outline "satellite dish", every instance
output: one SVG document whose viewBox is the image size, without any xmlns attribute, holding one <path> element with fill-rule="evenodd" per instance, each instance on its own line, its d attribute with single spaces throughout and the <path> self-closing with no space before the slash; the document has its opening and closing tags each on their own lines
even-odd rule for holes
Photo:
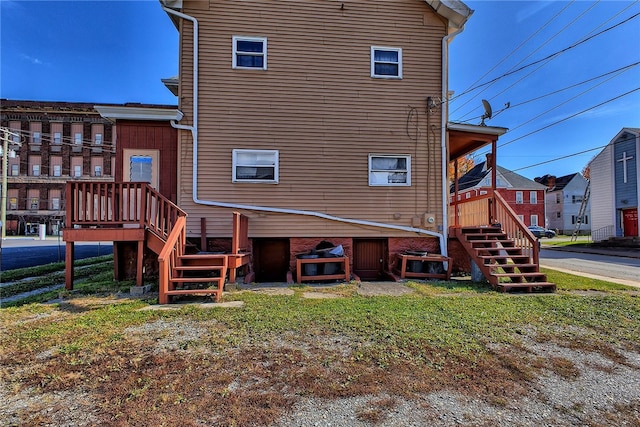
<svg viewBox="0 0 640 427">
<path fill-rule="evenodd" d="M 487 100 L 483 99 L 482 102 L 485 112 L 481 117 L 481 124 L 479 125 L 485 126 L 485 119 L 490 119 L 492 116 L 492 110 L 491 106 Z"/>
</svg>

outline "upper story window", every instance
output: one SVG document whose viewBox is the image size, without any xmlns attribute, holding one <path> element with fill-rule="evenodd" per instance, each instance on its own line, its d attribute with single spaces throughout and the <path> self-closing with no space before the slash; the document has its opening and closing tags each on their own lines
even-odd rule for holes
<svg viewBox="0 0 640 427">
<path fill-rule="evenodd" d="M 233 36 L 233 54 L 232 67 L 235 69 L 258 69 L 267 70 L 267 38 L 251 37 Z"/>
<path fill-rule="evenodd" d="M 515 196 L 516 196 L 515 199 L 516 204 L 523 204 L 523 192 L 521 191 L 516 191 Z"/>
<path fill-rule="evenodd" d="M 279 152 L 276 150 L 244 150 L 236 149 L 232 151 L 233 173 L 232 182 L 265 183 L 277 184 L 279 179 Z"/>
<path fill-rule="evenodd" d="M 97 145 L 101 145 L 103 141 L 102 136 L 102 134 L 96 133 L 94 137 L 94 143 Z"/>
<path fill-rule="evenodd" d="M 411 186 L 411 158 L 407 155 L 369 155 L 369 186 Z"/>
<path fill-rule="evenodd" d="M 531 191 L 530 194 L 530 204 L 537 204 L 537 193 L 535 191 Z"/>
<path fill-rule="evenodd" d="M 74 144 L 82 144 L 82 133 L 75 133 L 74 136 Z"/>
<path fill-rule="evenodd" d="M 62 142 L 62 135 L 60 132 L 56 132 L 54 133 L 53 142 L 55 144 L 61 144 Z"/>
<path fill-rule="evenodd" d="M 402 78 L 402 48 L 377 47 L 373 46 L 371 48 L 371 77 L 377 78 L 400 79 Z"/>
</svg>

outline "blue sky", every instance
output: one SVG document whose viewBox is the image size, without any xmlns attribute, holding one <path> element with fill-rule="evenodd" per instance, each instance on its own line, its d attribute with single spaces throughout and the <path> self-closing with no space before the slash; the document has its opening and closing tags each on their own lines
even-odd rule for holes
<svg viewBox="0 0 640 427">
<path fill-rule="evenodd" d="M 640 9 L 640 1 L 466 1 L 474 12 L 465 29 L 450 45 L 450 90 L 456 92 L 450 104 L 450 120 L 478 124 L 483 111 L 481 99 L 488 99 L 495 114 L 486 124 L 510 128 L 499 140 L 498 161 L 500 165 L 531 178 L 549 173 L 559 176 L 580 171 L 600 149 L 574 154 L 605 145 L 624 127 L 640 127 L 640 63 L 640 38 Z M 178 64 L 178 33 L 157 0 L 133 1 L 48 1 L 0 0 L 0 97 L 14 99 L 115 103 L 130 102 L 176 104 L 177 100 L 159 80 L 176 75 Z M 593 35 L 586 43 L 577 43 Z M 502 111 L 508 102 L 512 106 Z"/>
</svg>

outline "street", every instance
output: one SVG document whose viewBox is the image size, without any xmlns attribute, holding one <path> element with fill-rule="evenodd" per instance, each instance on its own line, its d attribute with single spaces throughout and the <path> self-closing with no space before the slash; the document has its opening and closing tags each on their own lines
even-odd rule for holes
<svg viewBox="0 0 640 427">
<path fill-rule="evenodd" d="M 59 246 L 55 240 L 39 241 L 31 239 L 6 239 L 2 247 L 1 254 L 1 271 L 36 266 L 65 260 L 65 242 L 61 242 Z M 110 254 L 113 253 L 113 246 L 111 242 L 105 243 L 94 242 L 89 244 L 75 244 L 74 259 L 80 259 Z"/>
<path fill-rule="evenodd" d="M 640 286 L 640 259 L 588 253 L 570 252 L 565 250 L 545 249 L 540 250 L 540 264 L 541 266 L 588 277 L 597 278 L 634 286 Z"/>
</svg>

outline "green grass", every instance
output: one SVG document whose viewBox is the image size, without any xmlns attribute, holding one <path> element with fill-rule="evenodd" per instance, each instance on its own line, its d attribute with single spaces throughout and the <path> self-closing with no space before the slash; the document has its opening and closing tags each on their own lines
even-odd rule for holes
<svg viewBox="0 0 640 427">
<path fill-rule="evenodd" d="M 554 269 L 541 268 L 541 271 L 547 275 L 548 281 L 556 284 L 559 291 L 601 291 L 605 292 L 620 291 L 626 291 L 639 290 L 636 288 L 606 281 L 578 276 L 553 270 Z"/>
<path fill-rule="evenodd" d="M 77 285 L 78 290 L 56 304 L 34 303 L 0 309 L 0 368 L 11 393 L 33 389 L 37 393 L 81 391 L 94 399 L 100 425 L 122 418 L 124 424 L 178 425 L 186 419 L 221 425 L 272 425 L 299 396 L 331 398 L 384 394 L 413 398 L 435 390 L 451 390 L 493 402 L 504 402 L 524 396 L 537 373 L 550 369 L 564 376 L 578 375 L 572 361 L 558 358 L 549 361 L 527 351 L 523 344 L 529 340 L 599 353 L 615 361 L 624 361 L 621 350 L 640 351 L 640 299 L 625 287 L 545 270 L 561 289 L 555 294 L 515 295 L 493 292 L 486 286 L 477 286 L 464 282 L 407 282 L 417 292 L 402 296 L 365 297 L 358 295 L 356 283 L 334 287 L 339 299 L 304 299 L 308 286 L 293 287 L 294 295 L 273 295 L 256 292 L 225 293 L 224 301 L 243 301 L 243 307 L 205 309 L 188 304 L 171 311 L 139 310 L 158 301 L 103 296 L 120 290 L 106 270 Z M 22 424 L 35 424 L 32 413 L 25 409 Z M 602 293 L 577 293 L 573 290 L 598 290 Z M 364 416 L 376 418 L 381 414 L 373 413 Z M 55 423 L 45 418 L 41 423 Z"/>
</svg>

